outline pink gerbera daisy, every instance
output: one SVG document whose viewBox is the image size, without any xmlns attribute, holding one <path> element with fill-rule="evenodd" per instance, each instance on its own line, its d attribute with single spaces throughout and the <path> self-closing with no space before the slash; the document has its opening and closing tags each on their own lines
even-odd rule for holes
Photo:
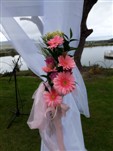
<svg viewBox="0 0 113 151">
<path fill-rule="evenodd" d="M 70 93 L 68 92 L 72 92 L 75 88 L 75 80 L 73 76 L 70 72 L 61 72 L 59 73 L 58 73 L 57 77 L 53 79 L 53 82 L 55 90 L 60 94 L 64 95 Z"/>
<path fill-rule="evenodd" d="M 49 93 L 48 91 L 44 92 L 44 98 L 46 102 L 49 107 L 54 107 L 59 106 L 62 102 L 63 98 L 62 100 L 62 96 L 60 96 L 53 88 Z"/>
<path fill-rule="evenodd" d="M 67 55 L 65 57 L 63 56 L 59 56 L 58 59 L 59 63 L 58 66 L 62 66 L 64 70 L 66 70 L 71 69 L 75 67 L 75 62 L 73 58 Z"/>
<path fill-rule="evenodd" d="M 51 39 L 46 43 L 50 46 L 48 47 L 52 49 L 55 48 L 60 45 L 63 44 L 64 40 L 63 38 L 57 35 L 53 38 Z"/>
</svg>

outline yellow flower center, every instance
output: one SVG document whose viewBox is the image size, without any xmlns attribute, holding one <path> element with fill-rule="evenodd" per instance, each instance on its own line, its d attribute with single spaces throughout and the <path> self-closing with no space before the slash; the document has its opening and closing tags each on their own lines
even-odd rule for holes
<svg viewBox="0 0 113 151">
<path fill-rule="evenodd" d="M 63 84 L 64 86 L 67 85 L 67 81 L 63 81 Z"/>
<path fill-rule="evenodd" d="M 53 95 L 51 96 L 52 100 L 53 102 L 55 98 L 55 95 Z"/>
</svg>

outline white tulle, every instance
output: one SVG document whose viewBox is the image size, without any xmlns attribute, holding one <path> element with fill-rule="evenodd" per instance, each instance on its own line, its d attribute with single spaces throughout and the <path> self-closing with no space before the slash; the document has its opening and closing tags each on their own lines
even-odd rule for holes
<svg viewBox="0 0 113 151">
<path fill-rule="evenodd" d="M 62 101 L 70 107 L 69 111 L 67 111 L 66 115 L 67 116 L 62 118 L 63 134 L 64 138 L 64 142 L 66 149 L 66 151 L 86 151 L 84 144 L 83 136 L 82 131 L 81 121 L 80 117 L 80 113 L 86 115 L 84 116 L 89 117 L 89 111 L 87 101 L 87 95 L 85 86 L 82 78 L 77 68 L 76 67 L 73 71 L 74 75 L 75 78 L 77 83 L 75 91 L 69 94 L 64 97 L 64 101 Z M 45 146 L 44 140 L 43 142 L 42 140 L 41 151 L 50 151 L 50 148 L 49 150 L 46 144 Z M 47 131 L 46 132 L 42 132 L 43 135 L 47 135 L 46 136 L 45 138 L 49 137 Z M 55 141 L 56 140 L 54 134 L 51 137 L 51 139 Z M 88 107 L 84 110 L 83 110 L 85 105 L 85 107 Z M 60 150 L 54 149 L 54 151 L 58 151 Z"/>
<path fill-rule="evenodd" d="M 67 95 L 63 98 L 63 103 L 67 104 L 68 105 L 70 109 L 67 112 L 65 117 L 62 117 L 62 121 L 63 133 L 64 143 L 66 150 L 67 151 L 86 151 L 84 144 L 83 136 L 82 131 L 81 121 L 80 116 L 80 111 L 88 117 L 89 117 L 89 115 L 88 104 L 86 104 L 85 103 L 87 102 L 87 98 L 85 86 L 82 78 L 77 68 L 76 67 L 73 71 L 74 75 L 75 78 L 77 83 L 76 88 L 74 93 L 71 93 Z M 58 148 L 55 131 L 54 126 L 49 123 L 49 120 L 47 120 L 44 113 L 45 113 L 45 109 L 43 96 L 44 88 L 43 84 L 42 83 L 36 91 L 34 97 L 33 95 L 34 101 L 33 106 L 31 111 L 30 116 L 27 123 L 31 129 L 36 129 L 38 128 L 40 132 L 40 134 L 42 138 L 41 151 L 53 151 L 53 147 L 54 149 L 54 151 L 60 151 Z M 85 113 L 83 113 L 83 109 L 82 108 L 84 104 L 86 105 L 84 106 L 87 106 L 87 112 Z M 41 106 L 41 110 L 40 108 Z M 39 111 L 40 109 L 40 113 Z"/>
<path fill-rule="evenodd" d="M 65 34 L 69 35 L 70 26 L 73 31 L 74 38 L 79 39 L 72 46 L 77 46 L 79 41 L 80 35 L 80 29 L 82 14 L 83 4 L 84 0 L 64 0 L 58 1 L 54 0 L 50 1 L 46 0 L 39 0 L 35 1 L 31 0 L 23 1 L 18 0 L 16 1 L 4 0 L 0 0 L 0 6 L 1 10 L 0 13 L 1 19 L 0 21 L 5 31 L 10 39 L 12 44 L 25 61 L 30 69 L 38 76 L 42 77 L 39 75 L 44 74 L 41 67 L 45 66 L 44 58 L 41 54 L 37 53 L 40 52 L 40 44 L 37 48 L 33 42 L 22 29 L 13 17 L 18 16 L 40 16 L 41 20 L 37 21 L 37 25 L 40 24 L 41 31 L 44 31 L 44 33 L 53 31 L 58 30 L 62 30 Z M 70 106 L 70 110 L 67 113 L 66 117 L 63 117 L 62 120 L 64 140 L 65 148 L 66 146 L 66 151 L 85 151 L 84 143 L 81 125 L 80 114 L 83 114 L 87 117 L 89 117 L 89 111 L 87 99 L 87 94 L 85 86 L 82 78 L 77 68 L 76 67 L 73 71 L 77 83 L 77 87 L 75 91 L 65 96 L 64 101 L 66 103 Z M 42 139 L 41 151 L 58 151 L 58 148 L 54 133 L 50 138 L 46 130 L 40 131 Z M 34 102 L 33 108 L 31 111 L 31 117 L 29 122 L 35 123 L 36 121 L 34 117 L 38 116 L 34 110 L 36 107 L 35 103 L 38 101 L 36 99 Z M 45 143 L 48 137 L 48 143 L 54 140 L 55 150 L 51 149 L 48 149 L 48 145 L 49 144 Z M 39 22 L 42 21 L 42 24 Z M 38 126 L 36 125 L 35 129 Z M 44 80 L 44 78 L 41 79 Z"/>
</svg>

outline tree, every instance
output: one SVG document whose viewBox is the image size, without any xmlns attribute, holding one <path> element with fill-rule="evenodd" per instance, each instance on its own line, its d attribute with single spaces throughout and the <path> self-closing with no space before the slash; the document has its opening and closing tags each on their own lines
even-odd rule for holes
<svg viewBox="0 0 113 151">
<path fill-rule="evenodd" d="M 82 70 L 81 57 L 85 43 L 86 39 L 93 31 L 93 29 L 88 29 L 86 23 L 88 16 L 88 15 L 95 3 L 97 3 L 98 0 L 84 0 L 83 13 L 81 24 L 81 30 L 80 41 L 78 47 L 79 48 L 75 51 L 74 58 L 79 69 L 80 70 Z"/>
</svg>

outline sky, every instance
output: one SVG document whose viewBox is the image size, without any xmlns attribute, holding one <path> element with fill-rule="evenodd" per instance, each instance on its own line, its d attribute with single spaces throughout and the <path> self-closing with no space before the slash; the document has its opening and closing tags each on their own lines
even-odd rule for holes
<svg viewBox="0 0 113 151">
<path fill-rule="evenodd" d="M 98 1 L 94 6 L 89 14 L 88 18 L 87 23 L 88 28 L 92 28 L 93 30 L 93 32 L 89 38 L 89 39 L 93 39 L 95 36 L 95 38 L 104 37 L 102 38 L 108 37 L 112 37 L 113 39 L 113 0 L 98 0 Z"/>
<path fill-rule="evenodd" d="M 98 39 L 96 40 L 101 39 L 106 39 L 113 38 L 113 0 L 98 0 L 98 1 L 94 6 L 90 12 L 87 20 L 87 26 L 90 30 L 90 28 L 93 29 L 93 33 L 87 38 L 89 40 Z M 19 19 L 17 19 L 24 29 L 29 35 L 29 37 L 33 39 L 37 39 L 38 35 L 37 28 L 33 23 L 29 22 L 29 25 L 27 21 L 19 21 Z M 0 41 L 4 41 L 7 39 L 2 35 L 4 34 L 0 33 Z M 31 27 L 32 25 L 32 29 Z"/>
</svg>

